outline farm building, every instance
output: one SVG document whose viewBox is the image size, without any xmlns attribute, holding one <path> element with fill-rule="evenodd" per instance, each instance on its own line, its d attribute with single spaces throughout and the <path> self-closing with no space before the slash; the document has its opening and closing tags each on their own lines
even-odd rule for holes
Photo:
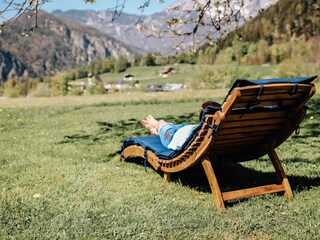
<svg viewBox="0 0 320 240">
<path fill-rule="evenodd" d="M 185 86 L 184 84 L 172 83 L 166 83 L 164 84 L 156 84 L 148 85 L 145 89 L 146 92 L 150 92 L 165 91 L 174 91 L 181 90 L 185 88 Z"/>
<path fill-rule="evenodd" d="M 160 70 L 159 76 L 160 75 L 162 77 L 166 77 L 170 74 L 174 73 L 175 69 L 173 67 L 169 67 L 163 70 Z"/>
</svg>

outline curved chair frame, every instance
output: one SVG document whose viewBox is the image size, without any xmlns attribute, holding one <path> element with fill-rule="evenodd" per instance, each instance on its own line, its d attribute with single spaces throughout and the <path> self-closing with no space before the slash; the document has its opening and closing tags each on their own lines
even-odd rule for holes
<svg viewBox="0 0 320 240">
<path fill-rule="evenodd" d="M 303 119 L 306 113 L 305 103 L 310 99 L 315 92 L 315 86 L 311 84 L 276 83 L 264 85 L 262 90 L 260 85 L 240 87 L 235 87 L 229 94 L 222 105 L 221 110 L 212 115 L 207 115 L 205 121 L 196 137 L 187 149 L 178 156 L 170 160 L 158 158 L 152 151 L 146 151 L 143 147 L 136 145 L 129 146 L 124 149 L 121 156 L 146 158 L 155 170 L 164 172 L 164 180 L 169 180 L 170 174 L 182 171 L 193 166 L 197 162 L 201 161 L 203 167 L 210 185 L 216 207 L 222 211 L 226 209 L 224 202 L 235 199 L 276 192 L 283 192 L 288 199 L 292 199 L 293 195 L 289 182 L 275 149 L 281 144 L 296 130 Z M 217 158 L 226 161 L 238 162 L 252 160 L 267 154 L 271 160 L 280 183 L 271 184 L 250 188 L 224 192 L 221 192 L 216 175 L 209 158 L 209 154 L 214 154 Z M 250 109 L 261 109 L 257 112 L 250 112 Z M 275 107 L 276 111 L 268 109 L 268 106 Z M 211 130 L 213 125 L 216 125 L 215 131 Z M 122 157 L 121 160 L 126 160 Z"/>
</svg>

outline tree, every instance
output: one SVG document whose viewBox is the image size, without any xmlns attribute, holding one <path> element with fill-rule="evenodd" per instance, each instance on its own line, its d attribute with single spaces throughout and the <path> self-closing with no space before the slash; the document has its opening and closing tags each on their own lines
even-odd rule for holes
<svg viewBox="0 0 320 240">
<path fill-rule="evenodd" d="M 269 46 L 267 41 L 263 39 L 262 39 L 258 41 L 257 46 L 257 59 L 259 64 L 263 64 L 269 62 L 270 58 L 269 50 Z"/>
<path fill-rule="evenodd" d="M 52 95 L 56 96 L 59 95 L 66 95 L 68 91 L 68 86 L 67 73 L 65 72 L 60 72 L 54 76 L 50 78 L 50 88 L 52 92 Z"/>
<path fill-rule="evenodd" d="M 156 66 L 155 60 L 156 60 L 154 56 L 152 54 L 148 54 L 143 61 L 143 65 L 148 66 Z"/>
<path fill-rule="evenodd" d="M 20 82 L 15 79 L 11 78 L 4 84 L 4 94 L 5 96 L 14 98 L 24 96 L 26 95 L 26 92 L 24 90 L 24 86 Z"/>
<path fill-rule="evenodd" d="M 126 58 L 122 56 L 117 59 L 116 60 L 114 64 L 114 71 L 118 73 L 121 72 L 125 71 L 128 68 L 129 64 Z"/>
<path fill-rule="evenodd" d="M 170 36 L 178 39 L 177 48 L 186 42 L 192 41 L 193 45 L 190 46 L 190 50 L 194 52 L 198 45 L 207 42 L 213 43 L 218 36 L 225 36 L 228 31 L 235 29 L 247 19 L 245 15 L 245 5 L 251 0 L 190 0 L 192 6 L 181 1 L 169 8 L 167 8 L 168 18 L 164 20 L 166 26 L 159 26 L 143 22 L 143 15 L 144 11 L 149 5 L 152 0 L 143 0 L 143 3 L 138 8 L 141 14 L 137 21 L 134 24 L 138 30 L 143 31 L 148 36 L 159 37 Z M 32 21 L 31 26 L 24 30 L 23 34 L 27 36 L 33 31 L 38 28 L 38 13 L 42 6 L 46 4 L 49 0 L 2 0 L 5 9 L 0 9 L 0 19 L 3 21 L 0 24 L 0 31 L 5 28 L 15 23 L 22 14 L 27 14 Z M 127 0 L 117 0 L 115 5 L 112 9 L 114 14 L 113 15 L 112 21 L 116 20 L 121 14 L 126 4 Z M 95 3 L 97 0 L 81 0 L 85 3 Z M 166 0 L 157 0 L 158 3 L 162 3 Z M 256 16 L 256 13 L 251 14 Z"/>
</svg>

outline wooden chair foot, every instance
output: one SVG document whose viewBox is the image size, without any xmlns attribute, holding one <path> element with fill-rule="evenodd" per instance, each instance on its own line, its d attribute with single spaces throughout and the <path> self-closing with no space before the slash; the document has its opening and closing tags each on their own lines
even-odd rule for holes
<svg viewBox="0 0 320 240">
<path fill-rule="evenodd" d="M 224 202 L 220 188 L 215 174 L 210 161 L 206 156 L 202 161 L 202 165 L 205 171 L 214 199 L 215 204 L 218 210 L 221 211 L 225 211 L 226 209 L 224 203 Z"/>
<path fill-rule="evenodd" d="M 268 148 L 268 154 L 276 171 L 277 175 L 281 185 L 283 186 L 285 190 L 284 194 L 288 199 L 292 199 L 293 197 L 293 193 L 288 179 L 282 166 L 277 154 L 273 148 L 269 147 Z"/>
<path fill-rule="evenodd" d="M 170 173 L 164 172 L 164 173 L 163 177 L 164 181 L 169 181 L 170 179 Z"/>
</svg>

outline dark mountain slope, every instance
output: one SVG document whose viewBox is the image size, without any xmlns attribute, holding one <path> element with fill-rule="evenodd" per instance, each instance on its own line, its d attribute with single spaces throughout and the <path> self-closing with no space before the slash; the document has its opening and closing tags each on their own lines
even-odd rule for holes
<svg viewBox="0 0 320 240">
<path fill-rule="evenodd" d="M 0 65 L 5 67 L 0 68 L 0 75 L 3 82 L 8 77 L 10 72 L 17 77 L 26 76 L 26 72 L 34 76 L 42 76 L 54 74 L 58 71 L 69 70 L 77 66 L 84 65 L 96 60 L 100 60 L 107 57 L 115 57 L 124 56 L 131 61 L 138 55 L 138 51 L 125 45 L 94 28 L 72 22 L 64 21 L 45 12 L 40 12 L 38 19 L 38 28 L 28 37 L 18 34 L 24 31 L 25 25 L 28 21 L 27 16 L 22 16 L 17 23 L 6 29 L 0 36 L 0 51 L 2 55 L 6 55 L 10 54 L 11 58 L 7 58 L 6 62 L 1 61 Z"/>
</svg>

